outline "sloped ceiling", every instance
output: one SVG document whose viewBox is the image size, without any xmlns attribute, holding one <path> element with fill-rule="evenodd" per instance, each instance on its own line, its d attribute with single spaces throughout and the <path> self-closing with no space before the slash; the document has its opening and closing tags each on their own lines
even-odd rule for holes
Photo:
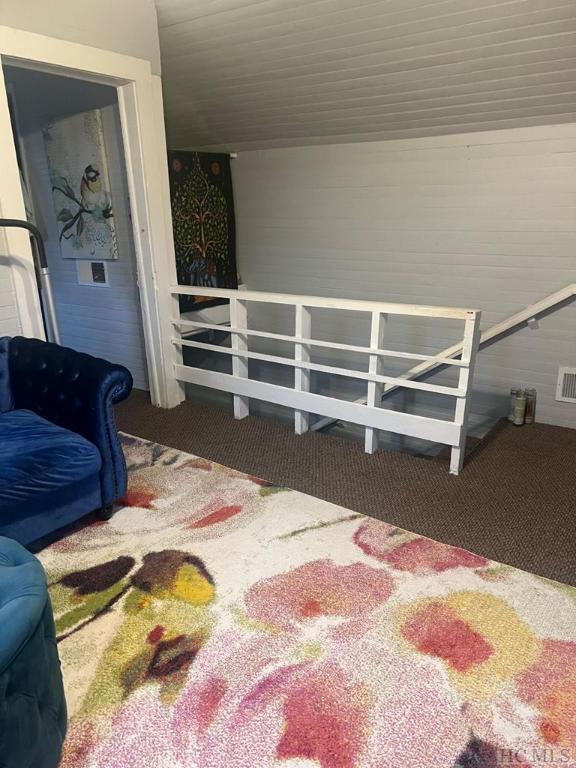
<svg viewBox="0 0 576 768">
<path fill-rule="evenodd" d="M 157 0 L 168 139 L 169 147 L 226 150 L 402 138 L 571 121 L 576 121 L 576 0 Z"/>
</svg>

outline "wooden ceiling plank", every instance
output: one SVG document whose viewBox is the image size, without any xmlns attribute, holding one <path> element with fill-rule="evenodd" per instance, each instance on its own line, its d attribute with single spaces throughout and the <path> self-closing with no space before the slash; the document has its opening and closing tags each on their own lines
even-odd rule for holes
<svg viewBox="0 0 576 768">
<path fill-rule="evenodd" d="M 193 3 L 188 0 L 180 0 L 179 4 L 183 7 L 184 14 L 174 13 L 168 22 L 170 10 L 161 6 L 171 6 L 179 0 L 170 0 L 166 3 L 156 0 L 159 28 L 163 33 L 174 27 L 173 33 L 185 35 L 190 29 L 207 30 L 214 29 L 219 34 L 228 34 L 228 29 L 241 31 L 250 26 L 271 27 L 308 18 L 323 17 L 330 21 L 331 17 L 350 11 L 350 0 L 254 0 L 234 8 L 223 9 L 216 13 L 202 12 L 197 0 Z M 440 13 L 457 6 L 469 6 L 496 7 L 520 1 L 518 0 L 384 0 L 355 0 L 354 9 L 360 13 L 368 11 L 369 15 L 383 13 L 392 15 L 418 13 L 421 17 L 427 14 Z"/>
<path fill-rule="evenodd" d="M 513 85 L 526 83 L 537 77 L 550 82 L 563 82 L 576 76 L 576 49 L 572 57 L 531 62 L 449 74 L 444 71 L 440 78 L 436 70 L 409 70 L 390 71 L 376 79 L 365 78 L 365 84 L 345 81 L 311 87 L 294 95 L 288 101 L 284 92 L 268 93 L 264 99 L 255 94 L 254 100 L 242 95 L 231 94 L 224 102 L 211 94 L 202 100 L 195 92 L 193 98 L 195 107 L 208 109 L 216 105 L 222 114 L 240 114 L 244 111 L 255 111 L 259 109 L 276 110 L 288 110 L 302 106 L 320 108 L 346 102 L 356 101 L 361 104 L 398 92 L 418 94 L 422 89 L 428 93 L 450 91 L 456 94 L 471 86 L 498 89 L 498 85 L 505 89 L 510 81 Z M 191 93 L 188 86 L 184 93 L 178 88 L 173 89 L 171 83 L 167 81 L 165 91 L 165 102 L 176 106 L 190 101 Z M 376 93 L 373 80 L 379 84 Z"/>
<path fill-rule="evenodd" d="M 554 46 L 557 41 L 560 45 L 567 35 L 576 32 L 576 12 L 572 18 L 528 26 L 522 30 L 517 27 L 488 33 L 470 34 L 448 38 L 418 42 L 411 37 L 390 40 L 385 46 L 378 42 L 373 45 L 377 50 L 369 54 L 353 53 L 348 49 L 346 56 L 339 56 L 337 50 L 323 54 L 314 54 L 314 60 L 301 63 L 302 57 L 287 62 L 280 62 L 277 68 L 272 61 L 256 59 L 241 66 L 233 58 L 222 65 L 217 64 L 209 58 L 205 61 L 197 58 L 195 53 L 166 61 L 163 68 L 172 75 L 190 70 L 198 80 L 205 80 L 208 71 L 210 80 L 225 78 L 228 85 L 232 86 L 244 79 L 259 76 L 260 81 L 285 76 L 296 77 L 329 70 L 343 72 L 353 69 L 369 69 L 376 62 L 393 59 L 420 59 L 442 54 L 459 52 L 464 56 L 472 55 L 475 51 L 484 50 L 488 56 L 499 46 L 505 46 L 510 50 L 522 49 L 527 50 L 545 45 Z"/>
<path fill-rule="evenodd" d="M 461 85 L 448 84 L 425 88 L 420 81 L 415 88 L 406 87 L 406 83 L 401 83 L 394 87 L 383 88 L 376 94 L 356 96 L 353 89 L 345 93 L 340 92 L 335 99 L 318 103 L 314 97 L 282 104 L 278 106 L 271 106 L 264 100 L 259 106 L 237 103 L 225 108 L 220 100 L 204 102 L 203 110 L 209 116 L 216 114 L 222 119 L 240 121 L 247 116 L 257 119 L 266 119 L 287 114 L 304 116 L 313 112 L 317 114 L 353 110 L 362 110 L 379 105 L 384 106 L 391 103 L 390 98 L 399 94 L 405 97 L 399 101 L 417 100 L 418 101 L 457 100 L 461 98 L 490 93 L 496 94 L 517 95 L 544 92 L 561 91 L 568 83 L 575 83 L 576 67 L 564 71 L 530 74 L 523 77 L 504 78 L 493 81 L 483 79 L 477 80 L 469 80 Z M 169 105 L 177 108 L 188 101 L 174 99 Z M 194 100 L 194 106 L 198 109 L 198 103 Z"/>
<path fill-rule="evenodd" d="M 546 38 L 535 41 L 520 41 L 514 45 L 510 44 L 439 54 L 410 59 L 399 59 L 393 55 L 383 57 L 381 64 L 360 70 L 331 71 L 307 74 L 299 77 L 269 78 L 264 74 L 255 81 L 249 81 L 239 84 L 229 84 L 228 80 L 217 83 L 212 81 L 207 85 L 191 81 L 184 84 L 198 99 L 207 94 L 222 98 L 231 95 L 240 96 L 244 94 L 249 97 L 258 94 L 274 94 L 279 87 L 286 94 L 297 93 L 311 85 L 334 83 L 373 79 L 376 86 L 381 78 L 391 71 L 406 70 L 431 70 L 435 68 L 440 77 L 443 70 L 461 72 L 497 66 L 508 62 L 535 61 L 559 58 L 575 50 L 576 42 L 576 33 L 568 32 L 554 39 Z M 168 74 L 166 79 L 174 78 L 174 74 Z"/>
<path fill-rule="evenodd" d="M 363 19 L 357 9 L 352 9 L 348 18 L 335 27 L 328 26 L 323 17 L 304 19 L 301 25 L 287 24 L 282 32 L 273 34 L 259 26 L 251 26 L 243 36 L 237 28 L 226 38 L 212 38 L 199 31 L 179 32 L 183 40 L 161 34 L 161 41 L 165 49 L 167 59 L 188 55 L 192 46 L 196 56 L 208 56 L 216 51 L 228 56 L 227 44 L 233 47 L 238 59 L 253 58 L 260 54 L 271 51 L 277 54 L 286 51 L 287 56 L 309 52 L 321 44 L 329 48 L 347 49 L 355 47 L 355 37 L 366 33 L 377 34 L 379 42 L 411 35 L 424 35 L 432 31 L 448 32 L 470 25 L 484 25 L 499 31 L 503 24 L 519 30 L 534 23 L 574 17 L 576 13 L 575 4 L 569 0 L 560 0 L 556 6 L 542 9 L 541 0 L 511 0 L 508 4 L 489 9 L 479 8 L 475 5 L 468 9 L 459 8 L 456 12 L 426 18 L 416 17 L 410 20 L 396 22 L 390 15 L 374 18 L 370 16 Z"/>
<path fill-rule="evenodd" d="M 450 114 L 450 109 L 495 104 L 500 109 L 503 102 L 510 103 L 521 101 L 539 101 L 543 99 L 558 103 L 565 96 L 564 103 L 576 104 L 576 86 L 574 82 L 557 87 L 543 87 L 541 92 L 519 93 L 515 91 L 503 91 L 497 96 L 492 95 L 490 99 L 482 100 L 470 95 L 463 95 L 457 99 L 450 96 L 444 98 L 403 100 L 368 107 L 333 110 L 333 114 L 325 112 L 296 112 L 271 118 L 265 114 L 247 118 L 243 120 L 236 117 L 232 118 L 235 131 L 243 127 L 250 127 L 262 122 L 275 127 L 305 120 L 308 125 L 318 120 L 327 120 L 336 121 L 342 118 L 364 117 L 367 119 L 399 112 L 398 107 L 406 104 L 405 113 L 442 110 L 446 114 Z M 216 117 L 207 116 L 206 124 L 211 130 L 228 129 L 232 120 L 222 118 L 216 110 Z"/>
<path fill-rule="evenodd" d="M 182 149 L 193 149 L 197 151 L 234 152 L 257 150 L 324 145 L 337 145 L 342 144 L 412 139 L 417 138 L 442 137 L 454 135 L 480 133 L 486 131 L 491 131 L 528 127 L 549 126 L 550 122 L 571 124 L 576 121 L 576 110 L 562 114 L 555 114 L 552 121 L 549 116 L 526 117 L 520 123 L 517 118 L 511 119 L 497 119 L 486 122 L 472 122 L 432 128 L 409 128 L 389 130 L 365 131 L 342 135 L 334 134 L 329 136 L 308 134 L 304 140 L 300 137 L 293 138 L 277 137 L 267 140 L 254 140 L 242 142 L 216 141 L 206 138 L 202 141 L 191 139 L 190 134 L 185 132 L 174 136 L 169 146 Z"/>
<path fill-rule="evenodd" d="M 273 134 L 305 136 L 308 131 L 321 128 L 328 133 L 343 132 L 345 127 L 355 131 L 359 127 L 366 128 L 377 123 L 379 127 L 387 129 L 394 126 L 407 126 L 414 127 L 420 125 L 429 126 L 451 124 L 459 118 L 483 117 L 494 112 L 504 117 L 525 116 L 562 113 L 575 108 L 576 100 L 573 98 L 567 101 L 550 100 L 550 103 L 542 104 L 542 98 L 531 103 L 519 102 L 503 109 L 501 103 L 472 104 L 468 106 L 443 109 L 440 114 L 436 114 L 437 110 L 431 109 L 397 110 L 384 114 L 344 117 L 328 121 L 310 119 L 306 123 L 296 120 L 282 124 L 255 123 L 249 126 L 234 127 L 234 136 L 238 139 L 265 137 L 270 138 Z M 210 128 L 216 135 L 220 127 Z"/>
<path fill-rule="evenodd" d="M 189 145 L 230 148 L 363 141 L 397 137 L 452 135 L 457 130 L 480 130 L 568 121 L 576 112 L 576 4 L 571 0 L 370 0 L 240 0 L 157 0 L 160 24 L 168 140 Z"/>
</svg>

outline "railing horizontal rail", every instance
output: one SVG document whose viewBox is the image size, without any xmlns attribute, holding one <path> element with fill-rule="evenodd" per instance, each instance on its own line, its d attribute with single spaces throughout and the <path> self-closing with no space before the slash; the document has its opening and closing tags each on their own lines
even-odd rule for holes
<svg viewBox="0 0 576 768">
<path fill-rule="evenodd" d="M 246 329 L 234 329 L 228 326 L 197 321 L 181 320 L 174 320 L 173 325 L 184 328 L 189 327 L 204 330 L 211 330 L 231 334 L 239 334 L 273 340 L 307 344 L 312 346 L 387 357 L 434 362 L 443 365 L 449 365 L 457 367 L 466 367 L 467 363 L 463 361 L 441 356 L 420 354 L 394 350 L 380 349 L 323 340 L 302 338 L 296 336 Z"/>
<path fill-rule="evenodd" d="M 524 326 L 529 321 L 547 313 L 556 310 L 567 303 L 573 301 L 576 296 L 576 283 L 572 283 L 553 293 L 486 329 L 480 334 L 478 348 L 480 350 L 500 337 L 515 331 Z M 403 374 L 401 378 L 416 380 L 426 375 L 430 375 L 445 364 L 446 356 L 455 357 L 461 354 L 463 344 L 459 342 L 442 350 L 437 360 L 431 360 L 415 366 Z M 312 426 L 312 430 L 319 431 L 334 423 L 334 419 L 325 418 L 318 421 Z M 382 399 L 392 394 L 397 387 L 389 384 L 382 393 Z M 361 404 L 365 403 L 367 399 L 361 398 L 353 402 Z"/>
<path fill-rule="evenodd" d="M 237 294 L 236 298 L 243 301 L 292 305 L 302 305 L 306 307 L 369 312 L 376 312 L 403 315 L 465 320 L 475 315 L 477 311 L 468 309 L 437 306 L 401 304 L 382 302 L 291 294 L 281 294 L 257 291 L 221 289 L 208 287 L 184 286 L 171 286 L 170 292 L 175 295 L 199 295 L 215 298 L 231 299 L 231 294 Z"/>
<path fill-rule="evenodd" d="M 322 364 L 314 363 L 310 361 L 298 361 L 290 358 L 264 353 L 259 353 L 247 350 L 237 351 L 230 347 L 225 347 L 204 342 L 198 342 L 186 339 L 175 339 L 174 344 L 182 346 L 201 349 L 218 353 L 293 367 L 336 375 L 344 377 L 353 378 L 425 391 L 457 397 L 462 397 L 466 394 L 465 390 L 455 387 L 432 385 L 417 381 L 405 380 L 398 377 L 393 377 Z"/>
<path fill-rule="evenodd" d="M 172 343 L 178 351 L 174 371 L 177 382 L 195 384 L 233 393 L 235 418 L 248 417 L 251 397 L 294 408 L 295 431 L 300 434 L 310 429 L 309 414 L 352 422 L 365 426 L 365 450 L 372 453 L 378 446 L 378 429 L 446 444 L 452 447 L 450 471 L 457 474 L 462 466 L 466 434 L 468 405 L 478 340 L 480 313 L 475 310 L 413 305 L 190 286 L 178 286 L 171 289 L 173 295 L 193 295 L 230 300 L 230 326 L 179 317 L 171 318 L 174 331 Z M 430 321 L 448 319 L 460 321 L 464 326 L 461 354 L 457 360 L 442 353 L 433 355 L 386 349 L 384 341 L 386 324 L 390 315 L 421 317 Z M 348 344 L 313 338 L 313 308 L 362 312 L 370 315 L 370 332 L 368 345 Z M 399 412 L 381 407 L 381 393 L 393 386 L 454 397 L 454 418 L 446 420 Z M 419 365 L 453 365 L 458 371 L 457 386 L 446 386 L 413 380 L 404 374 L 396 376 L 387 375 L 384 367 L 386 357 L 420 361 Z M 336 397 L 311 392 L 311 371 L 365 381 L 368 399 L 363 403 L 346 401 Z M 278 333 L 250 329 L 248 307 L 251 302 L 263 304 L 282 304 L 293 308 L 293 333 Z M 232 360 L 232 374 L 183 364 L 183 348 L 192 348 L 229 356 Z M 291 368 L 294 376 L 292 387 L 250 379 L 249 360 L 257 360 Z M 366 370 L 313 362 L 311 357 L 314 347 L 367 355 Z M 293 357 L 253 351 L 247 347 L 250 337 L 293 343 Z M 190 338 L 189 328 L 200 330 L 219 331 L 229 335 L 230 345 L 226 346 Z"/>
<path fill-rule="evenodd" d="M 460 429 L 454 422 L 436 419 L 379 408 L 374 408 L 326 396 L 308 392 L 296 392 L 290 388 L 240 377 L 229 374 L 218 373 L 182 365 L 176 365 L 176 374 L 178 379 L 203 386 L 215 388 L 245 396 L 290 407 L 299 407 L 310 412 L 325 413 L 351 422 L 384 430 L 395 431 L 409 436 L 436 441 L 453 446 L 458 444 Z"/>
</svg>

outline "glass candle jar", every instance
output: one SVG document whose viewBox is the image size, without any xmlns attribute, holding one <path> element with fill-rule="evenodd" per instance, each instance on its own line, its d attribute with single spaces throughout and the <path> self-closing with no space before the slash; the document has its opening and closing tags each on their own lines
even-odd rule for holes
<svg viewBox="0 0 576 768">
<path fill-rule="evenodd" d="M 523 425 L 525 420 L 526 404 L 526 396 L 523 390 L 520 390 L 517 394 L 514 401 L 514 417 L 513 424 L 517 426 Z"/>
<path fill-rule="evenodd" d="M 531 424 L 535 421 L 536 398 L 536 390 L 533 388 L 528 388 L 525 390 L 526 402 L 524 424 Z"/>
<path fill-rule="evenodd" d="M 508 421 L 513 423 L 514 419 L 515 401 L 517 396 L 521 390 L 519 387 L 512 387 L 510 390 L 510 397 L 509 404 Z"/>
</svg>

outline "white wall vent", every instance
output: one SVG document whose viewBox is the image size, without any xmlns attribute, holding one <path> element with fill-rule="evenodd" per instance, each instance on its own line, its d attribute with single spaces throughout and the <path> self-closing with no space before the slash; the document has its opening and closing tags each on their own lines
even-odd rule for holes
<svg viewBox="0 0 576 768">
<path fill-rule="evenodd" d="M 576 367 L 560 367 L 559 372 L 556 393 L 556 401 L 576 403 Z"/>
</svg>

